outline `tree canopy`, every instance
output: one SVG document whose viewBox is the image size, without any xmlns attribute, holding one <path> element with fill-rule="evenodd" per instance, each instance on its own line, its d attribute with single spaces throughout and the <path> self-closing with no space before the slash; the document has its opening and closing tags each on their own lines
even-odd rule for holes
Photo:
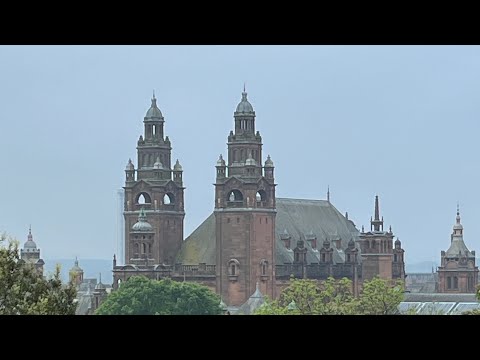
<svg viewBox="0 0 480 360">
<path fill-rule="evenodd" d="M 108 296 L 96 311 L 95 314 L 100 315 L 216 315 L 221 313 L 220 302 L 220 297 L 205 286 L 199 284 L 187 282 L 177 282 L 170 279 L 156 280 L 152 280 L 142 276 L 133 276 L 127 281 L 122 283 L 119 289 L 109 294 Z"/>
<path fill-rule="evenodd" d="M 76 308 L 75 297 L 77 293 L 73 284 L 62 284 L 60 277 L 60 269 L 57 265 L 56 271 L 50 279 L 44 278 L 31 264 L 20 261 L 18 249 L 18 242 L 11 239 L 6 246 L 1 246 L 5 244 L 6 236 L 4 233 L 0 238 L 0 314 L 7 315 L 74 315 Z"/>
<path fill-rule="evenodd" d="M 480 315 L 480 309 L 473 309 L 475 310 L 471 310 L 463 312 L 462 315 Z M 477 288 L 476 293 L 477 300 L 480 301 L 480 284 Z"/>
<path fill-rule="evenodd" d="M 290 284 L 282 292 L 278 300 L 273 301 L 267 300 L 264 305 L 257 310 L 255 314 L 264 315 L 281 315 L 285 314 L 300 315 L 340 315 L 365 314 L 369 315 L 396 314 L 398 306 L 403 299 L 403 286 L 401 282 L 393 285 L 388 281 L 376 277 L 369 281 L 365 281 L 360 296 L 356 298 L 352 292 L 352 281 L 346 278 L 338 280 L 330 277 L 321 284 L 314 280 L 292 278 Z"/>
</svg>

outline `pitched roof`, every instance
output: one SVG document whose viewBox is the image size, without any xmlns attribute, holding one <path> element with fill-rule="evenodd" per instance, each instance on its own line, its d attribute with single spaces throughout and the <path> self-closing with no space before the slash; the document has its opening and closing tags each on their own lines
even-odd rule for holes
<svg viewBox="0 0 480 360">
<path fill-rule="evenodd" d="M 345 218 L 330 202 L 323 200 L 276 198 L 277 213 L 275 223 L 276 245 L 276 264 L 282 264 L 288 262 L 293 262 L 293 251 L 298 240 L 304 240 L 304 245 L 307 249 L 307 263 L 319 262 L 319 252 L 311 248 L 310 242 L 304 237 L 312 232 L 317 236 L 317 249 L 321 249 L 324 240 L 328 238 L 334 251 L 333 259 L 335 263 L 344 261 L 344 254 L 343 250 L 347 248 L 350 239 L 357 240 L 359 232 L 352 221 Z M 184 241 L 175 261 L 187 264 L 196 264 L 200 263 L 215 264 L 215 217 L 213 213 Z M 290 250 L 286 248 L 280 237 L 286 229 L 291 238 Z M 337 249 L 331 241 L 337 239 L 341 239 L 341 249 Z"/>
<path fill-rule="evenodd" d="M 235 314 L 238 315 L 253 315 L 253 313 L 263 305 L 265 301 L 263 294 L 260 292 L 258 283 L 257 281 L 256 289 L 255 291 L 244 304 L 241 305 L 238 310 Z"/>
</svg>

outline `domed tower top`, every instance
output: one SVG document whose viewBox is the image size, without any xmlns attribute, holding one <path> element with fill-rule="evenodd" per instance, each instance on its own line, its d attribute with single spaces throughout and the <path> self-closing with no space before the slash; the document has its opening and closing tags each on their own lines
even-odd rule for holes
<svg viewBox="0 0 480 360">
<path fill-rule="evenodd" d="M 76 257 L 74 264 L 74 265 L 70 270 L 70 272 L 82 272 L 83 274 L 83 269 L 80 267 L 79 266 L 78 258 Z"/>
<path fill-rule="evenodd" d="M 270 155 L 268 155 L 266 160 L 265 163 L 265 167 L 274 167 L 274 164 L 272 160 L 271 159 Z"/>
<path fill-rule="evenodd" d="M 459 210 L 459 204 L 457 204 L 456 222 L 454 226 L 453 225 L 454 234 L 462 235 L 463 233 L 463 225 L 461 224 L 461 220 Z M 455 231 L 456 230 L 458 231 Z"/>
<path fill-rule="evenodd" d="M 463 238 L 463 226 L 460 221 L 459 207 L 457 203 L 457 209 L 456 222 L 453 228 L 453 232 L 451 235 L 451 244 L 449 248 L 446 252 L 446 256 L 450 258 L 454 258 L 459 257 L 463 255 L 469 257 L 475 257 L 469 250 L 466 245 Z"/>
<path fill-rule="evenodd" d="M 235 123 L 235 135 L 247 135 L 247 137 L 255 137 L 255 113 L 253 107 L 247 99 L 247 93 L 244 85 L 244 90 L 242 93 L 242 98 L 239 104 L 238 104 L 234 113 Z"/>
<path fill-rule="evenodd" d="M 152 119 L 163 119 L 163 116 L 160 110 L 157 105 L 156 100 L 157 100 L 153 91 L 153 96 L 151 100 L 151 106 L 148 110 L 145 116 L 145 120 Z"/>
<path fill-rule="evenodd" d="M 183 169 L 180 163 L 179 164 L 179 160 L 177 159 L 175 164 L 174 166 L 174 170 L 177 171 L 183 171 Z"/>
<path fill-rule="evenodd" d="M 242 98 L 240 102 L 237 106 L 235 113 L 239 115 L 248 114 L 252 115 L 254 112 L 253 107 L 250 103 L 247 98 L 247 93 L 245 89 L 245 85 L 244 83 L 244 88 L 242 94 Z"/>
<path fill-rule="evenodd" d="M 31 231 L 31 227 L 30 225 L 29 232 L 27 240 L 24 245 L 24 249 L 35 250 L 37 249 L 37 245 L 36 244 L 33 240 L 33 237 Z"/>
<path fill-rule="evenodd" d="M 126 170 L 129 171 L 135 170 L 134 164 L 133 163 L 131 159 L 130 158 L 126 166 Z"/>
<path fill-rule="evenodd" d="M 143 231 L 149 232 L 153 231 L 153 228 L 151 224 L 147 222 L 147 218 L 144 210 L 143 207 L 140 211 L 138 218 L 138 222 L 135 223 L 132 227 L 132 231 L 140 231 L 145 232 Z"/>
</svg>

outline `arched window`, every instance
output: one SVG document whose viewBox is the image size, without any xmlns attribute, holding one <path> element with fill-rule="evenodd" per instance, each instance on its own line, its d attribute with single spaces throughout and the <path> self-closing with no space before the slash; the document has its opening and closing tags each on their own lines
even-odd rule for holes
<svg viewBox="0 0 480 360">
<path fill-rule="evenodd" d="M 447 277 L 447 288 L 450 289 L 452 288 L 451 279 L 451 277 Z"/>
<path fill-rule="evenodd" d="M 146 252 L 146 244 L 144 243 L 142 243 L 142 253 L 145 254 Z"/>
<path fill-rule="evenodd" d="M 244 160 L 244 149 L 241 149 L 240 152 L 240 161 L 243 162 Z"/>
<path fill-rule="evenodd" d="M 136 204 L 151 204 L 151 198 L 149 194 L 145 192 L 141 192 L 141 193 L 137 195 L 136 200 Z"/>
<path fill-rule="evenodd" d="M 394 262 L 397 262 L 397 254 L 394 254 Z"/>
<path fill-rule="evenodd" d="M 239 264 L 238 260 L 234 259 L 231 259 L 228 263 L 228 270 L 229 276 L 238 276 L 239 274 Z"/>
<path fill-rule="evenodd" d="M 234 189 L 229 192 L 227 196 L 227 201 L 234 202 L 242 202 L 243 200 L 243 194 L 238 190 Z"/>
<path fill-rule="evenodd" d="M 456 275 L 454 278 L 454 283 L 453 285 L 454 289 L 458 289 L 458 278 Z"/>
<path fill-rule="evenodd" d="M 262 259 L 260 263 L 261 269 L 261 274 L 262 276 L 266 276 L 267 274 L 268 262 L 264 259 Z"/>
<path fill-rule="evenodd" d="M 151 244 L 148 244 L 148 253 L 150 256 L 151 252 Z"/>
<path fill-rule="evenodd" d="M 238 161 L 237 156 L 237 150 L 233 150 L 233 162 Z"/>
<path fill-rule="evenodd" d="M 134 245 L 134 254 L 138 256 L 139 250 L 139 245 L 140 244 L 136 243 Z"/>
<path fill-rule="evenodd" d="M 265 202 L 267 200 L 267 196 L 265 191 L 262 189 L 263 190 L 259 190 L 256 194 L 256 198 L 257 202 Z"/>
<path fill-rule="evenodd" d="M 175 198 L 173 194 L 171 193 L 166 193 L 164 196 L 163 201 L 165 205 L 167 205 L 174 204 L 175 200 Z"/>
</svg>

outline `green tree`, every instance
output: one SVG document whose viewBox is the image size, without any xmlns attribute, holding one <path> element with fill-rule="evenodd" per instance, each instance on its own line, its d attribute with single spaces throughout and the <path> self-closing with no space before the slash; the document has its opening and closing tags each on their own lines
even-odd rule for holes
<svg viewBox="0 0 480 360">
<path fill-rule="evenodd" d="M 382 279 L 377 276 L 372 279 L 372 280 L 364 282 L 362 292 L 360 295 L 356 312 L 357 314 L 376 315 L 390 315 L 398 313 L 398 307 L 400 303 L 404 298 L 404 288 L 403 283 L 399 280 L 393 287 L 390 281 Z"/>
<path fill-rule="evenodd" d="M 290 284 L 281 293 L 279 299 L 274 301 L 268 300 L 254 313 L 260 315 L 282 315 L 286 314 L 301 315 L 338 315 L 361 314 L 378 315 L 398 313 L 398 307 L 403 298 L 403 284 L 399 282 L 392 286 L 390 282 L 376 277 L 370 281 L 365 281 L 362 292 L 359 297 L 355 298 L 352 292 L 352 281 L 346 278 L 338 280 L 331 277 L 320 284 L 315 280 L 292 278 Z"/>
<path fill-rule="evenodd" d="M 216 315 L 222 313 L 219 296 L 206 287 L 195 283 L 185 282 L 177 282 L 170 279 L 156 280 L 150 280 L 143 276 L 133 276 L 127 281 L 122 283 L 119 289 L 110 294 L 95 312 L 98 315 Z"/>
<path fill-rule="evenodd" d="M 33 265 L 19 261 L 18 242 L 10 239 L 7 246 L 0 246 L 0 314 L 17 315 L 74 315 L 76 307 L 75 300 L 76 292 L 75 287 L 71 284 L 63 285 L 60 278 L 60 269 L 58 265 L 56 271 L 50 279 L 46 279 L 40 274 L 36 270 Z M 4 234 L 0 236 L 0 244 L 4 245 L 7 237 Z"/>
<path fill-rule="evenodd" d="M 291 279 L 289 286 L 284 289 L 281 294 L 279 300 L 275 301 L 267 300 L 263 306 L 254 313 L 260 315 L 281 315 L 285 314 L 302 315 L 321 315 L 330 314 L 334 315 L 349 314 L 353 314 L 355 310 L 357 301 L 354 297 L 351 291 L 352 287 L 352 283 L 347 277 L 337 281 L 330 276 L 325 282 L 319 285 L 317 281 L 308 279 Z"/>
<path fill-rule="evenodd" d="M 461 314 L 463 315 L 480 315 L 480 309 L 474 309 L 472 310 L 466 311 Z M 480 301 L 480 284 L 477 288 L 476 295 L 478 301 Z"/>
</svg>

